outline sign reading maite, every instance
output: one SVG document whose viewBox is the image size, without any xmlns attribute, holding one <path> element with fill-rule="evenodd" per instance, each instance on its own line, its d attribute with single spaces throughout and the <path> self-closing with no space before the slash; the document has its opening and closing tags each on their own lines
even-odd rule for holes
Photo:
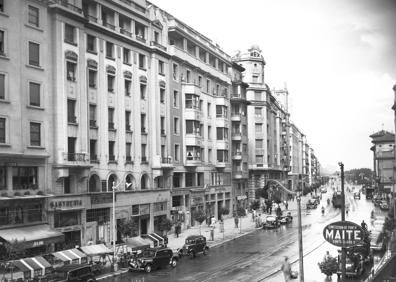
<svg viewBox="0 0 396 282">
<path fill-rule="evenodd" d="M 326 226 L 323 230 L 323 235 L 326 241 L 336 246 L 341 247 L 350 247 L 355 245 L 361 242 L 363 238 L 363 231 L 360 225 L 352 222 L 346 221 L 337 221 L 339 222 L 334 222 Z"/>
</svg>

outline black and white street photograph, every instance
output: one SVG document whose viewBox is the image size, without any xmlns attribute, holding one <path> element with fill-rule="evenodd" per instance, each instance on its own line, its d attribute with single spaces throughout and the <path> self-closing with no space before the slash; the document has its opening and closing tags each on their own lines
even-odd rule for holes
<svg viewBox="0 0 396 282">
<path fill-rule="evenodd" d="M 0 0 L 0 282 L 349 282 L 396 282 L 396 0 L 90 0 Z"/>
</svg>

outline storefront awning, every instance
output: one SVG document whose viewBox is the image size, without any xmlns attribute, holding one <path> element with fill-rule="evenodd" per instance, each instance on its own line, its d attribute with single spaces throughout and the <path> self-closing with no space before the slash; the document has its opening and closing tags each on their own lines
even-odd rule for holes
<svg viewBox="0 0 396 282">
<path fill-rule="evenodd" d="M 133 250 L 141 250 L 150 247 L 151 240 L 150 242 L 150 240 L 139 237 L 134 237 L 132 238 L 128 238 L 125 240 L 125 244 Z"/>
<path fill-rule="evenodd" d="M 165 242 L 164 238 L 155 233 L 152 233 L 145 235 L 149 239 L 153 241 L 154 243 L 154 247 L 157 247 L 161 245 L 165 244 Z"/>
<path fill-rule="evenodd" d="M 92 256 L 101 255 L 110 254 L 113 252 L 103 244 L 96 244 L 98 245 L 93 245 L 81 247 L 80 249 L 88 256 Z"/>
<path fill-rule="evenodd" d="M 46 244 L 60 242 L 64 241 L 64 234 L 54 229 L 51 229 L 48 224 L 37 225 L 24 227 L 5 229 L 0 230 L 0 236 L 3 240 L 8 242 L 12 242 L 16 240 L 19 242 L 23 242 L 26 244 L 26 248 L 38 247 Z"/>
<path fill-rule="evenodd" d="M 27 275 L 31 278 L 43 276 L 49 273 L 52 267 L 43 257 L 37 256 L 38 257 L 33 257 L 21 259 L 12 262 L 14 266 L 15 266 L 23 272 L 25 273 L 29 273 L 31 275 Z"/>
<path fill-rule="evenodd" d="M 76 249 L 70 249 L 68 250 L 60 251 L 52 254 L 63 262 L 66 262 L 79 264 L 87 262 L 86 261 L 86 255 L 80 251 Z"/>
</svg>

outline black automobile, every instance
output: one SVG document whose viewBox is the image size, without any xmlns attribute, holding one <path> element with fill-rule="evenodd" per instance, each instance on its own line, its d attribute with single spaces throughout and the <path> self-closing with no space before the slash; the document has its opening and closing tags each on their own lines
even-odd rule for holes
<svg viewBox="0 0 396 282">
<path fill-rule="evenodd" d="M 191 235 L 193 236 L 188 236 L 185 241 L 185 243 L 182 248 L 178 250 L 178 253 L 180 257 L 187 256 L 192 256 L 194 259 L 198 253 L 202 253 L 203 255 L 207 255 L 209 248 L 206 243 L 206 237 L 205 237 L 201 235 Z"/>
<path fill-rule="evenodd" d="M 316 209 L 318 205 L 317 201 L 314 199 L 309 199 L 306 205 L 306 209 Z"/>
<path fill-rule="evenodd" d="M 177 255 L 175 256 L 172 250 L 168 248 L 159 248 L 148 248 L 143 251 L 141 255 L 137 257 L 132 259 L 129 263 L 129 271 L 136 270 L 143 270 L 149 274 L 153 269 L 158 269 L 170 265 L 174 268 L 176 267 L 178 259 Z"/>
<path fill-rule="evenodd" d="M 69 264 L 71 265 L 67 265 L 54 269 L 54 272 L 51 274 L 50 281 L 65 282 L 95 282 L 96 280 L 95 276 L 90 265 L 86 264 L 81 265 L 79 264 Z"/>
</svg>

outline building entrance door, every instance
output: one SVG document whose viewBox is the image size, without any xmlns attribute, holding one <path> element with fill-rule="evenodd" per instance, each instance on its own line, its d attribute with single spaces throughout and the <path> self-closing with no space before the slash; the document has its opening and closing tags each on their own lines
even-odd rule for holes
<svg viewBox="0 0 396 282">
<path fill-rule="evenodd" d="M 147 231 L 147 227 L 149 219 L 147 218 L 141 218 L 140 223 L 141 236 L 142 235 L 144 235 L 148 233 Z"/>
</svg>

